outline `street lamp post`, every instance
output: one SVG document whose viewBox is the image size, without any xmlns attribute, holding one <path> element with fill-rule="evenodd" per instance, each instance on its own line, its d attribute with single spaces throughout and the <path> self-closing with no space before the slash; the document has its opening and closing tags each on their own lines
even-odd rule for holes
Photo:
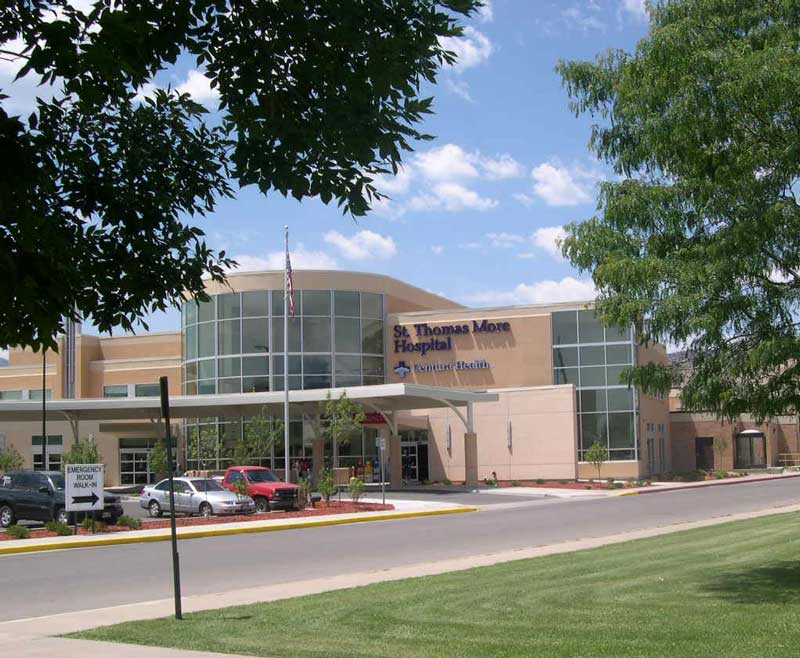
<svg viewBox="0 0 800 658">
<path fill-rule="evenodd" d="M 46 420 L 46 348 L 42 345 L 42 453 L 42 470 L 47 470 L 47 465 L 46 455 L 47 445 Z"/>
</svg>

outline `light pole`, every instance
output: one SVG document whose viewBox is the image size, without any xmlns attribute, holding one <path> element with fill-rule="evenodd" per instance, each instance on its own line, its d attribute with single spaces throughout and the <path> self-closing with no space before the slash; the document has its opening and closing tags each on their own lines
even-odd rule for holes
<svg viewBox="0 0 800 658">
<path fill-rule="evenodd" d="M 46 450 L 47 448 L 46 417 L 46 348 L 43 344 L 42 349 L 42 454 L 42 470 L 47 470 Z"/>
</svg>

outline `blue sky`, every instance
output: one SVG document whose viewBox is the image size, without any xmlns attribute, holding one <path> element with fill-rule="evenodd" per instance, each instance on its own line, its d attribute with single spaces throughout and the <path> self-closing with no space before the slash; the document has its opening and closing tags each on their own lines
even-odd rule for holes
<svg viewBox="0 0 800 658">
<path fill-rule="evenodd" d="M 266 198 L 251 188 L 240 190 L 236 199 L 223 201 L 214 214 L 198 222 L 212 247 L 224 249 L 247 269 L 282 268 L 283 224 L 289 224 L 294 268 L 336 268 L 398 275 L 405 281 L 470 305 L 493 305 L 591 298 L 592 282 L 572 269 L 553 246 L 563 223 L 590 217 L 595 207 L 596 185 L 609 171 L 588 152 L 589 120 L 572 115 L 566 94 L 553 68 L 559 59 L 589 59 L 606 48 L 632 49 L 648 28 L 643 0 L 492 0 L 483 13 L 469 22 L 465 36 L 449 45 L 461 55 L 456 66 L 442 72 L 438 86 L 431 88 L 436 113 L 427 119 L 421 129 L 437 137 L 406 156 L 406 166 L 397 178 L 381 181 L 381 187 L 392 199 L 357 221 L 315 200 L 297 201 L 274 194 Z M 188 89 L 198 100 L 213 107 L 215 101 L 206 80 L 187 60 L 155 82 Z M 9 64 L 0 62 L 0 84 L 22 111 L 32 100 L 34 88 L 28 80 L 8 88 Z M 179 326 L 176 313 L 152 317 L 151 330 L 173 330 Z"/>
</svg>

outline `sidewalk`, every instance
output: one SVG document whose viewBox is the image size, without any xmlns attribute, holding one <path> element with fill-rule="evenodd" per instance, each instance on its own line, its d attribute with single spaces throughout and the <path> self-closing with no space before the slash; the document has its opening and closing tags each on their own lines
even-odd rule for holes
<svg viewBox="0 0 800 658">
<path fill-rule="evenodd" d="M 361 572 L 275 585 L 267 585 L 225 592 L 188 596 L 183 598 L 183 611 L 187 613 L 261 602 L 267 602 L 365 585 L 464 570 L 516 560 L 527 559 L 588 549 L 740 520 L 779 514 L 800 512 L 800 505 L 780 507 L 640 530 L 513 550 L 392 567 L 378 571 Z M 165 617 L 173 614 L 173 599 L 157 600 L 105 608 L 65 613 L 43 617 L 0 622 L 0 644 L 3 648 L 3 655 L 12 658 L 138 658 L 224 658 L 222 654 L 158 648 L 143 646 L 56 638 L 55 636 L 122 622 Z M 228 658 L 238 658 L 226 653 Z"/>
<path fill-rule="evenodd" d="M 480 492 L 486 494 L 527 496 L 538 497 L 551 497 L 569 499 L 602 498 L 665 492 L 705 487 L 743 484 L 780 479 L 800 478 L 800 473 L 796 472 L 779 474 L 757 474 L 740 477 L 690 482 L 677 482 L 673 481 L 665 482 L 653 481 L 649 487 L 644 487 L 604 490 L 590 490 L 566 489 L 543 487 L 510 487 L 481 489 Z"/>
<path fill-rule="evenodd" d="M 407 500 L 391 500 L 396 510 L 386 511 L 350 513 L 283 519 L 278 519 L 177 527 L 178 538 L 182 540 L 196 538 L 249 533 L 268 532 L 337 525 L 470 512 L 478 511 L 478 507 L 431 501 Z M 44 551 L 96 547 L 169 540 L 172 536 L 169 527 L 103 534 L 2 541 L 0 545 L 0 556 L 4 555 Z M 366 498 L 362 502 L 380 502 L 380 499 Z"/>
</svg>

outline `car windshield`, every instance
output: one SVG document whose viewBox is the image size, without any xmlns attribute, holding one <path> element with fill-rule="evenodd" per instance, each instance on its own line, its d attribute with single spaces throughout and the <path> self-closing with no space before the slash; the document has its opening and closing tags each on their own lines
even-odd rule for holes
<svg viewBox="0 0 800 658">
<path fill-rule="evenodd" d="M 227 491 L 219 483 L 211 479 L 196 479 L 190 481 L 195 490 L 199 492 L 204 492 Z"/>
<path fill-rule="evenodd" d="M 53 485 L 56 490 L 65 490 L 65 483 L 64 476 L 60 474 L 50 476 L 50 479 Z"/>
<path fill-rule="evenodd" d="M 249 470 L 245 471 L 248 480 L 253 483 L 274 482 L 280 482 L 281 480 L 275 475 L 273 471 L 266 469 L 262 470 Z"/>
</svg>

